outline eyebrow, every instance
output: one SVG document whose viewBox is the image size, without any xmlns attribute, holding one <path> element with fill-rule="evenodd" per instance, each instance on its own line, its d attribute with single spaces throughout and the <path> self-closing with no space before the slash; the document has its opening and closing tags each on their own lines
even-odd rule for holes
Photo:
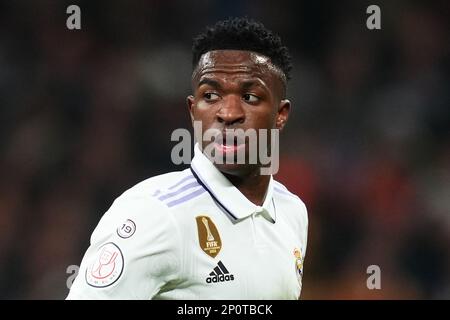
<svg viewBox="0 0 450 320">
<path fill-rule="evenodd" d="M 248 90 L 249 88 L 257 86 L 262 88 L 266 90 L 268 90 L 267 86 L 255 80 L 245 80 L 239 83 L 240 87 L 244 90 Z M 216 89 L 221 89 L 222 87 L 220 83 L 220 82 L 210 78 L 203 78 L 203 79 L 199 81 L 198 86 L 199 87 L 205 84 L 215 88 Z"/>
<path fill-rule="evenodd" d="M 219 82 L 215 80 L 208 78 L 204 78 L 200 81 L 199 82 L 197 87 L 199 87 L 203 85 L 204 84 L 211 86 L 217 89 L 221 89 L 221 86 Z"/>
<path fill-rule="evenodd" d="M 267 90 L 267 89 L 266 85 L 263 84 L 258 81 L 254 80 L 245 80 L 247 81 L 242 81 L 241 86 L 243 90 L 247 90 L 251 88 L 252 87 L 260 87 Z"/>
</svg>

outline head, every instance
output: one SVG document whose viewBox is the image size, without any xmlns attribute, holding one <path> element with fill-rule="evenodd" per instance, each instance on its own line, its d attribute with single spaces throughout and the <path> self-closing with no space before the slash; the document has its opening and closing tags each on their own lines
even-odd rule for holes
<svg viewBox="0 0 450 320">
<path fill-rule="evenodd" d="M 224 139 L 229 130 L 237 130 L 242 132 L 267 130 L 268 136 L 266 147 L 270 150 L 270 137 L 271 129 L 282 130 L 287 121 L 290 109 L 290 102 L 286 98 L 286 89 L 291 67 L 289 54 L 287 48 L 282 45 L 280 38 L 265 28 L 262 24 L 243 18 L 235 18 L 216 23 L 194 39 L 193 54 L 192 94 L 186 98 L 192 121 L 201 121 L 202 132 L 213 129 L 223 133 L 223 140 L 207 141 L 202 139 L 199 143 L 202 150 L 212 145 L 217 153 L 225 157 L 237 153 L 239 149 L 245 150 L 247 161 L 250 153 L 248 139 Z M 261 165 L 259 160 L 255 163 L 235 164 L 215 164 L 217 168 L 225 174 L 239 176 L 244 176 L 257 171 Z"/>
</svg>

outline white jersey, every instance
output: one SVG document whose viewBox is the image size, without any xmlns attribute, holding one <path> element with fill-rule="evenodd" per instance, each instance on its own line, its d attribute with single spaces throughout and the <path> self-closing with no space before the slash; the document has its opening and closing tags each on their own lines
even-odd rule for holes
<svg viewBox="0 0 450 320">
<path fill-rule="evenodd" d="M 233 186 L 197 147 L 190 168 L 183 171 L 173 172 L 147 179 L 123 193 L 103 216 L 91 237 L 91 244 L 84 256 L 79 271 L 67 299 L 298 299 L 301 291 L 303 264 L 306 249 L 308 221 L 306 209 L 302 201 L 271 177 L 263 206 L 258 206 L 249 201 L 238 189 Z"/>
</svg>

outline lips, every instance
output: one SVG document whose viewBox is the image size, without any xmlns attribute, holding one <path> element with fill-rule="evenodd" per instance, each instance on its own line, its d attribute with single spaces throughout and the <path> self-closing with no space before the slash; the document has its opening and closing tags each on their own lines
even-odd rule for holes
<svg viewBox="0 0 450 320">
<path fill-rule="evenodd" d="M 231 145 L 217 144 L 216 142 L 215 147 L 219 152 L 224 153 L 234 153 L 238 151 L 243 145 Z"/>
<path fill-rule="evenodd" d="M 215 145 L 216 151 L 217 150 L 223 154 L 234 153 L 241 149 L 241 148 L 245 147 L 245 139 L 235 135 L 233 132 L 223 132 L 218 134 L 215 138 L 214 147 Z"/>
</svg>

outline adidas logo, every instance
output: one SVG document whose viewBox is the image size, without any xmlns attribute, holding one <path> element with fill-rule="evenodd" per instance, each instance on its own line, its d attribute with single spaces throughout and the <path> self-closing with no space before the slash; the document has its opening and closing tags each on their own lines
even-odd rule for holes
<svg viewBox="0 0 450 320">
<path fill-rule="evenodd" d="M 234 280 L 234 275 L 230 274 L 228 270 L 226 268 L 221 261 L 219 261 L 216 266 L 206 279 L 206 282 L 209 283 L 225 282 Z"/>
</svg>

